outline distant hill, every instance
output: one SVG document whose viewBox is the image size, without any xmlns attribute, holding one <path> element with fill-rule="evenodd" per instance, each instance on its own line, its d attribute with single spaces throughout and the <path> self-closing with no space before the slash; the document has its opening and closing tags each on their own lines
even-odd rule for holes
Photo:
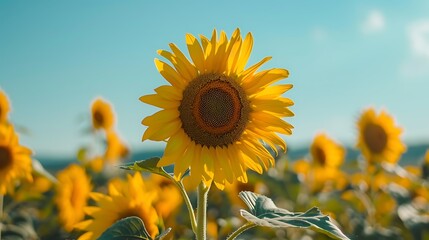
<svg viewBox="0 0 429 240">
<path fill-rule="evenodd" d="M 408 147 L 406 153 L 404 153 L 399 163 L 402 165 L 414 165 L 420 163 L 425 153 L 429 148 L 429 144 L 418 144 L 409 146 Z M 65 167 L 69 164 L 73 162 L 77 162 L 76 158 L 65 157 L 61 158 L 57 158 L 49 157 L 41 155 L 36 157 L 43 165 L 46 169 L 52 172 L 55 172 Z M 163 153 L 163 149 L 154 149 L 156 150 L 144 151 L 135 151 L 127 161 L 127 162 L 131 162 L 139 160 L 147 159 L 151 157 L 161 157 Z M 309 148 L 297 148 L 289 147 L 286 156 L 292 161 L 305 157 L 309 154 Z M 353 160 L 358 157 L 359 153 L 356 149 L 347 148 L 347 153 L 346 160 Z"/>
</svg>

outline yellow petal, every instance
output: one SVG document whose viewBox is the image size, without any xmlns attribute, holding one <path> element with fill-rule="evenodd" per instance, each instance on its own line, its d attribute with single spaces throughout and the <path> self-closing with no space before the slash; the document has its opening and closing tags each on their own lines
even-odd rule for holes
<svg viewBox="0 0 429 240">
<path fill-rule="evenodd" d="M 190 34 L 187 34 L 186 37 L 186 42 L 190 56 L 194 63 L 197 69 L 203 72 L 204 68 L 205 68 L 204 63 L 204 54 L 200 44 L 194 36 Z"/>
<path fill-rule="evenodd" d="M 159 162 L 158 161 L 158 166 L 163 166 L 170 165 L 176 163 L 181 156 L 185 151 L 190 143 L 190 139 L 186 136 L 184 132 L 180 129 L 179 131 L 172 136 L 171 137 L 167 143 L 163 156 Z"/>
<path fill-rule="evenodd" d="M 184 89 L 185 85 L 185 80 L 170 66 L 166 63 L 160 60 L 155 58 L 155 64 L 158 70 L 163 77 L 173 86 L 179 89 Z"/>
<path fill-rule="evenodd" d="M 181 158 L 178 161 L 174 168 L 174 175 L 176 180 L 179 181 L 187 169 L 191 166 L 192 158 L 194 157 L 195 149 L 195 144 L 192 142 L 190 142 L 185 152 Z"/>
<path fill-rule="evenodd" d="M 162 97 L 169 100 L 175 100 L 180 101 L 182 98 L 182 91 L 181 91 L 174 87 L 172 86 L 164 85 L 155 89 L 155 93 L 156 92 Z"/>
<path fill-rule="evenodd" d="M 160 95 L 156 94 L 150 94 L 152 95 L 148 95 L 142 96 L 138 99 L 143 102 L 157 107 L 166 109 L 173 108 L 177 108 L 180 104 L 180 102 L 178 101 L 174 101 L 163 98 Z"/>
<path fill-rule="evenodd" d="M 195 146 L 194 152 L 194 156 L 192 160 L 191 167 L 190 178 L 192 183 L 198 183 L 202 181 L 203 179 L 202 174 L 203 176 L 203 165 L 201 157 L 201 153 L 202 149 L 201 145 L 197 144 Z"/>
<path fill-rule="evenodd" d="M 174 121 L 177 121 L 179 118 L 179 111 L 175 109 L 166 109 L 159 111 L 152 115 L 144 118 L 141 123 L 146 126 L 161 125 Z"/>
<path fill-rule="evenodd" d="M 169 45 L 176 57 L 179 64 L 185 68 L 187 75 L 186 74 L 186 79 L 190 80 L 194 79 L 197 75 L 198 74 L 196 69 L 195 67 L 178 48 L 175 44 L 171 43 Z"/>
<path fill-rule="evenodd" d="M 234 179 L 233 173 L 231 170 L 230 158 L 229 157 L 226 152 L 226 150 L 220 147 L 216 147 L 214 151 L 215 151 L 216 157 L 215 162 L 219 162 L 220 167 L 223 172 L 225 176 L 227 181 L 230 183 L 232 183 Z"/>
<path fill-rule="evenodd" d="M 242 82 L 247 82 L 247 80 L 246 79 L 251 77 L 259 68 L 261 66 L 265 63 L 269 61 L 272 57 L 265 57 L 259 62 L 255 64 L 247 69 L 240 75 L 239 80 Z M 255 79 L 256 77 L 258 75 L 255 75 Z M 247 86 L 251 87 L 248 85 L 247 85 Z"/>
<path fill-rule="evenodd" d="M 180 129 L 181 129 L 181 122 L 178 120 L 170 122 L 162 126 L 152 125 L 147 128 L 142 138 L 142 141 L 149 139 L 156 141 L 162 141 L 168 138 L 174 134 Z"/>
<path fill-rule="evenodd" d="M 241 49 L 240 56 L 238 60 L 237 67 L 236 71 L 239 73 L 243 71 L 246 65 L 251 53 L 253 45 L 253 38 L 251 33 L 249 32 L 246 36 L 245 40 L 243 42 Z"/>
</svg>

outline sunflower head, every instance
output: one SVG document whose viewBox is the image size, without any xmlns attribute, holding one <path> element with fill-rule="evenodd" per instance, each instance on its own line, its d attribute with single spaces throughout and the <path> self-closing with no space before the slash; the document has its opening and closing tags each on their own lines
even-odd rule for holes
<svg viewBox="0 0 429 240">
<path fill-rule="evenodd" d="M 57 174 L 58 184 L 55 198 L 55 202 L 59 211 L 59 220 L 65 230 L 69 232 L 73 230 L 75 224 L 81 221 L 85 217 L 84 209 L 87 205 L 87 201 L 89 200 L 89 194 L 92 188 L 90 180 L 83 168 L 76 164 L 72 164 Z"/>
<path fill-rule="evenodd" d="M 1 90 L 0 91 L 0 123 L 4 123 L 7 122 L 8 118 L 8 115 L 10 111 L 10 104 L 7 96 L 6 93 Z"/>
<path fill-rule="evenodd" d="M 345 149 L 334 141 L 324 134 L 318 134 L 314 139 L 312 145 L 311 143 L 310 152 L 313 160 L 313 164 L 318 165 L 324 167 L 331 167 L 338 168 L 343 163 L 345 155 Z"/>
<path fill-rule="evenodd" d="M 175 164 L 174 173 L 176 179 L 180 179 L 189 167 L 192 182 L 204 182 L 207 186 L 214 182 L 218 188 L 223 189 L 226 182 L 240 181 L 247 182 L 246 170 L 249 168 L 260 173 L 272 165 L 275 161 L 260 140 L 276 151 L 279 145 L 285 152 L 287 144 L 275 133 L 291 134 L 292 126 L 280 118 L 294 116 L 289 107 L 294 103 L 281 95 L 293 86 L 289 84 L 270 86 L 274 83 L 289 76 L 288 70 L 277 68 L 257 72 L 260 66 L 271 58 L 267 57 L 256 64 L 246 68 L 253 44 L 253 37 L 249 32 L 243 40 L 238 28 L 229 40 L 223 30 L 218 37 L 215 29 L 210 39 L 201 35 L 199 42 L 191 33 L 185 36 L 190 59 L 183 54 L 175 44 L 170 44 L 171 52 L 160 49 L 159 54 L 171 63 L 170 65 L 161 60 L 155 59 L 155 64 L 159 72 L 170 83 L 155 89 L 156 94 L 147 95 L 140 98 L 142 102 L 162 108 L 159 112 L 142 120 L 142 124 L 148 127 L 143 135 L 143 140 L 167 141 L 167 145 L 159 166 Z"/>
<path fill-rule="evenodd" d="M 124 144 L 117 133 L 113 131 L 106 132 L 106 136 L 107 146 L 104 157 L 107 162 L 112 163 L 118 162 L 119 160 L 123 159 L 128 156 L 129 152 L 129 151 L 128 147 Z"/>
<path fill-rule="evenodd" d="M 372 107 L 363 113 L 357 123 L 359 132 L 359 134 L 357 146 L 365 157 L 371 164 L 374 163 L 386 162 L 391 163 L 397 163 L 401 155 L 407 149 L 400 139 L 400 134 L 402 133 L 402 129 L 394 125 L 394 120 L 386 111 L 381 111 L 378 115 Z"/>
<path fill-rule="evenodd" d="M 148 179 L 148 183 L 156 188 L 158 198 L 155 201 L 154 205 L 157 212 L 164 220 L 166 219 L 174 213 L 182 203 L 182 197 L 179 191 L 175 185 L 172 181 L 164 177 L 155 174 L 151 174 L 150 178 Z"/>
<path fill-rule="evenodd" d="M 151 190 L 146 186 L 140 173 L 135 173 L 135 176 L 127 175 L 127 180 L 117 179 L 112 179 L 108 185 L 108 195 L 94 192 L 89 195 L 95 202 L 97 206 L 86 207 L 85 211 L 91 218 L 83 221 L 75 225 L 75 228 L 87 232 L 79 237 L 80 240 L 85 239 L 97 239 L 107 228 L 120 219 L 132 216 L 136 216 L 142 219 L 149 234 L 154 238 L 159 232 L 158 228 L 159 218 L 153 206 L 153 202 L 157 197 L 156 192 Z"/>
<path fill-rule="evenodd" d="M 0 195 L 3 195 L 7 193 L 13 193 L 16 183 L 20 180 L 25 179 L 32 182 L 32 174 L 31 176 L 32 167 L 31 156 L 32 152 L 27 148 L 20 145 L 16 134 L 12 125 L 4 123 L 0 123 Z"/>
<path fill-rule="evenodd" d="M 97 98 L 92 102 L 91 107 L 91 113 L 92 125 L 95 130 L 102 129 L 107 130 L 111 130 L 114 126 L 115 120 L 115 116 L 114 112 L 110 103 L 105 100 L 101 98 Z"/>
</svg>

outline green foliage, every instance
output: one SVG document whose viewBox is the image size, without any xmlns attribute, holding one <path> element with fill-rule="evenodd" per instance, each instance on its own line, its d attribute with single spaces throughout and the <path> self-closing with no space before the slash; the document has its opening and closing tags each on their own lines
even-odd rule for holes
<svg viewBox="0 0 429 240">
<path fill-rule="evenodd" d="M 121 165 L 120 168 L 128 170 L 141 171 L 148 172 L 156 174 L 172 179 L 172 174 L 171 172 L 167 172 L 163 167 L 158 167 L 157 165 L 160 159 L 159 157 L 154 157 L 144 160 L 134 161 L 136 162 L 125 164 L 126 165 Z M 182 178 L 189 175 L 189 168 L 182 177 Z"/>
<path fill-rule="evenodd" d="M 334 225 L 328 216 L 322 214 L 318 208 L 314 207 L 304 213 L 297 213 L 291 212 L 285 209 L 278 208 L 271 199 L 265 196 L 253 193 L 253 192 L 246 191 L 244 192 L 240 192 L 239 196 L 246 204 L 249 208 L 250 212 L 243 210 L 240 211 L 241 215 L 248 221 L 256 224 L 257 225 L 275 228 L 286 228 L 290 227 L 303 228 L 308 228 L 326 234 L 335 239 L 350 239 L 342 233 L 337 226 Z"/>
<path fill-rule="evenodd" d="M 143 221 L 138 217 L 132 216 L 134 217 L 129 217 L 122 219 L 118 221 L 106 230 L 97 240 L 121 240 L 125 239 L 130 240 L 153 240 L 149 234 L 146 229 Z M 166 236 L 170 231 L 171 229 L 169 228 L 156 237 L 155 240 L 159 240 Z"/>
</svg>

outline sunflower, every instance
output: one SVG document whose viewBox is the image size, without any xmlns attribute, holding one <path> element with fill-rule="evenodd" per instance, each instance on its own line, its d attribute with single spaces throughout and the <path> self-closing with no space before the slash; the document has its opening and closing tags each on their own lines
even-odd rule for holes
<svg viewBox="0 0 429 240">
<path fill-rule="evenodd" d="M 87 205 L 87 201 L 89 200 L 89 194 L 92 188 L 90 180 L 83 168 L 76 164 L 72 164 L 57 174 L 58 181 L 57 190 L 55 198 L 55 202 L 59 211 L 59 220 L 66 231 L 71 232 L 75 224 L 81 221 L 85 217 L 84 209 Z"/>
<path fill-rule="evenodd" d="M 32 163 L 31 156 L 32 152 L 27 148 L 20 145 L 16 134 L 12 125 L 3 123 L 0 123 L 0 195 L 4 195 L 7 193 L 13 193 L 16 184 L 19 180 L 24 179 L 32 182 Z"/>
<path fill-rule="evenodd" d="M 101 98 L 97 98 L 92 102 L 91 107 L 92 124 L 94 129 L 96 130 L 100 129 L 109 130 L 113 128 L 115 120 L 115 116 L 114 112 L 110 103 L 105 100 Z"/>
<path fill-rule="evenodd" d="M 8 115 L 10 111 L 10 104 L 7 96 L 6 93 L 1 90 L 0 91 L 0 123 L 4 123 L 7 122 L 8 118 Z"/>
<path fill-rule="evenodd" d="M 112 131 L 108 131 L 106 134 L 107 147 L 104 156 L 105 161 L 110 163 L 114 163 L 121 159 L 122 159 L 128 156 L 129 152 L 129 151 L 128 147 L 124 144 L 116 132 Z"/>
<path fill-rule="evenodd" d="M 266 57 L 256 64 L 246 69 L 245 68 L 253 46 L 253 37 L 249 32 L 243 41 L 239 29 L 236 29 L 229 40 L 223 30 L 218 38 L 215 29 L 210 40 L 201 34 L 201 44 L 191 33 L 185 36 L 191 62 L 174 43 L 169 44 L 172 51 L 159 50 L 158 54 L 170 61 L 172 66 L 156 58 L 155 64 L 159 72 L 171 85 L 161 86 L 155 89 L 156 94 L 147 95 L 140 98 L 142 102 L 162 108 L 162 110 L 143 119 L 142 124 L 148 127 L 143 135 L 142 140 L 167 141 L 164 154 L 158 165 L 163 166 L 174 164 L 174 177 L 179 180 L 188 168 L 191 168 L 190 178 L 197 183 L 203 181 L 207 186 L 214 182 L 218 188 L 223 189 L 226 182 L 230 183 L 234 181 L 247 182 L 247 168 L 261 173 L 274 164 L 274 158 L 265 147 L 261 139 L 274 150 L 279 146 L 286 152 L 286 143 L 276 133 L 290 135 L 293 127 L 280 118 L 294 116 L 289 107 L 293 105 L 292 100 L 280 96 L 291 88 L 291 84 L 269 86 L 273 83 L 289 76 L 288 70 L 277 68 L 256 72 L 271 57 Z"/>
<path fill-rule="evenodd" d="M 339 169 L 344 160 L 345 154 L 345 149 L 327 136 L 326 134 L 317 134 L 315 137 L 310 147 L 310 153 L 312 158 L 311 162 L 304 159 L 299 160 L 294 163 L 294 170 L 299 175 L 299 179 L 307 185 L 311 192 L 319 192 L 323 190 L 344 189 L 348 182 L 346 174 Z"/>
<path fill-rule="evenodd" d="M 402 130 L 400 127 L 395 127 L 394 120 L 386 111 L 381 111 L 378 115 L 372 107 L 363 113 L 357 123 L 359 132 L 357 147 L 361 150 L 363 155 L 371 164 L 376 162 L 381 163 L 381 162 L 396 163 L 398 162 L 401 155 L 406 149 L 405 145 L 401 142 L 400 137 Z"/>
<path fill-rule="evenodd" d="M 314 139 L 312 145 L 311 143 L 310 151 L 312 158 L 314 164 L 325 167 L 332 167 L 337 168 L 343 163 L 345 155 L 345 151 L 343 147 L 331 139 L 325 134 L 318 134 Z"/>
<path fill-rule="evenodd" d="M 182 202 L 182 197 L 180 192 L 175 184 L 170 180 L 166 178 L 156 174 L 151 174 L 150 178 L 147 181 L 148 185 L 154 186 L 157 192 L 158 197 L 155 199 L 154 206 L 157 212 L 163 219 L 167 219 L 169 217 L 178 209 Z"/>
<path fill-rule="evenodd" d="M 45 193 L 52 189 L 53 183 L 52 181 L 44 176 L 33 173 L 32 175 L 33 181 L 23 181 L 15 193 L 14 192 L 13 198 L 15 201 L 19 201 L 21 202 L 26 201 L 30 199 L 37 200 L 39 200 L 43 198 Z"/>
<path fill-rule="evenodd" d="M 98 206 L 86 207 L 85 211 L 92 219 L 85 220 L 75 225 L 75 228 L 87 232 L 79 237 L 79 240 L 96 239 L 107 229 L 113 224 L 120 219 L 132 216 L 136 216 L 142 219 L 149 234 L 154 238 L 159 232 L 157 225 L 159 221 L 158 216 L 152 205 L 157 196 L 155 191 L 147 191 L 147 189 L 140 174 L 136 173 L 134 176 L 128 175 L 126 181 L 119 179 L 114 179 L 109 182 L 108 187 L 109 195 L 94 192 L 90 194 L 91 198 L 96 202 Z"/>
</svg>

